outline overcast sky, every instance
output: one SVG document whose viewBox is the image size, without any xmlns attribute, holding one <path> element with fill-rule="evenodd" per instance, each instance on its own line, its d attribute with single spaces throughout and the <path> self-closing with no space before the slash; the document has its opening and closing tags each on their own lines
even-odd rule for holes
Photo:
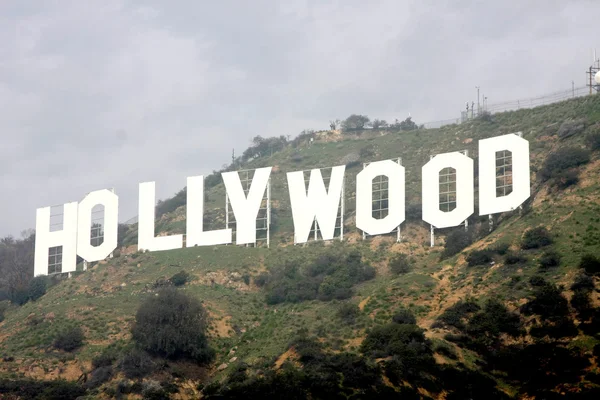
<svg viewBox="0 0 600 400">
<path fill-rule="evenodd" d="M 241 154 L 253 136 L 296 135 L 305 128 L 326 129 L 330 119 L 343 118 L 354 112 L 391 120 L 411 115 L 417 123 L 458 117 L 466 101 L 477 101 L 476 84 L 492 103 L 539 95 L 549 92 L 585 85 L 585 71 L 591 63 L 590 49 L 597 45 L 600 1 L 531 1 L 398 1 L 256 1 L 182 1 L 66 0 L 44 1 L 5 0 L 0 3 L 0 118 L 1 130 L 0 169 L 3 194 L 0 198 L 0 235 L 19 235 L 21 230 L 35 227 L 35 209 L 82 199 L 90 191 L 114 187 L 120 198 L 120 221 L 136 216 L 138 182 L 156 181 L 158 199 L 169 197 L 184 186 L 186 177 L 209 173 L 230 161 L 232 148 Z"/>
</svg>

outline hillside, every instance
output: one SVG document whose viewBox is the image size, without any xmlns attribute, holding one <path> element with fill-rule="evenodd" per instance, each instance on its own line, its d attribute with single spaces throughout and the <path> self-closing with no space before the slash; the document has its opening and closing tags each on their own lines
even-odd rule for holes
<svg viewBox="0 0 600 400">
<path fill-rule="evenodd" d="M 116 256 L 68 279 L 58 279 L 38 300 L 7 307 L 0 328 L 2 378 L 47 380 L 62 378 L 75 382 L 83 374 L 93 375 L 92 359 L 108 349 L 125 352 L 132 348 L 131 329 L 139 306 L 183 269 L 191 279 L 177 290 L 201 299 L 210 316 L 209 342 L 216 352 L 216 358 L 208 367 L 181 360 L 162 362 L 146 379 L 178 387 L 172 398 L 191 398 L 218 393 L 234 399 L 236 393 L 261 393 L 264 384 L 301 387 L 315 398 L 333 398 L 325 389 L 306 388 L 298 371 L 309 377 L 328 376 L 331 369 L 343 374 L 333 390 L 360 397 L 397 395 L 406 398 L 482 398 L 552 398 L 551 394 L 582 392 L 580 398 L 594 398 L 599 392 L 600 296 L 594 256 L 600 255 L 600 96 L 589 96 L 538 108 L 498 114 L 443 128 L 402 131 L 370 129 L 349 134 L 330 130 L 291 141 L 277 151 L 232 165 L 233 171 L 273 165 L 271 178 L 273 217 L 270 248 L 234 246 L 199 247 L 148 253 L 135 251 L 136 225 L 130 227 Z M 436 246 L 429 247 L 429 226 L 420 220 L 421 168 L 433 154 L 464 150 L 477 159 L 477 140 L 519 131 L 530 142 L 532 195 L 522 209 L 494 217 L 494 231 L 488 232 L 487 217 L 471 216 L 468 236 L 462 227 L 436 231 Z M 346 164 L 344 240 L 295 246 L 285 172 Z M 401 157 L 406 170 L 407 221 L 402 226 L 402 242 L 390 236 L 364 239 L 354 225 L 355 176 L 366 162 Z M 185 197 L 183 192 L 160 204 L 156 230 L 160 234 L 185 233 Z M 225 190 L 216 175 L 211 178 L 205 206 L 207 228 L 224 228 Z M 52 348 L 56 336 L 64 327 L 78 325 L 84 330 L 84 345 L 72 352 Z M 132 385 L 115 366 L 114 374 L 88 392 L 90 398 L 112 398 L 120 385 Z M 414 315 L 427 340 L 410 330 L 410 341 L 395 330 L 415 324 L 395 321 L 401 313 Z M 508 371 L 508 352 L 522 364 L 516 373 Z M 341 366 L 337 354 L 351 359 L 355 374 Z M 532 364 L 549 377 L 523 376 Z M 586 149 L 581 161 L 570 163 L 576 149 Z M 306 392 L 290 392 L 289 397 L 302 398 Z M 382 380 L 374 390 L 366 381 Z M 413 350 L 414 342 L 430 350 Z M 325 281 L 333 287 L 331 293 L 323 289 Z M 566 372 L 558 364 L 574 366 Z M 511 330 L 502 325 L 520 325 Z M 539 354 L 550 357 L 542 363 Z"/>
</svg>

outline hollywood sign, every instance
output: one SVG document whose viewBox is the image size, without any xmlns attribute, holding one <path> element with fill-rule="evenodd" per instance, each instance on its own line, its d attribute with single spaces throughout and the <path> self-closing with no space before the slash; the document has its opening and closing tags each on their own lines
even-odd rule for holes
<svg viewBox="0 0 600 400">
<path fill-rule="evenodd" d="M 81 202 L 71 202 L 63 205 L 63 230 L 50 232 L 50 207 L 38 208 L 36 216 L 35 275 L 48 275 L 49 248 L 62 246 L 61 273 L 75 271 L 77 254 L 89 263 L 106 259 L 117 248 L 118 216 L 118 195 L 105 189 L 89 193 Z M 529 143 L 518 134 L 508 134 L 479 141 L 479 215 L 489 215 L 510 211 L 520 206 L 530 195 Z M 458 151 L 435 155 L 422 168 L 422 219 L 436 229 L 460 226 L 474 211 L 474 160 Z M 369 163 L 356 177 L 356 227 L 369 235 L 381 235 L 390 233 L 399 228 L 405 218 L 405 168 L 391 159 Z M 332 167 L 327 189 L 319 169 L 311 170 L 307 189 L 303 171 L 288 172 L 287 177 L 294 229 L 294 243 L 307 243 L 313 224 L 317 224 L 323 240 L 333 240 L 338 216 L 343 220 L 343 208 L 340 212 L 345 169 L 344 165 Z M 229 203 L 235 217 L 236 244 L 255 244 L 257 215 L 269 182 L 272 167 L 255 169 L 247 195 L 242 185 L 238 172 L 225 172 L 222 176 Z M 186 247 L 231 244 L 233 235 L 231 228 L 207 231 L 203 227 L 204 203 L 204 176 L 187 177 Z M 138 250 L 157 251 L 183 248 L 183 234 L 155 237 L 155 182 L 139 183 Z M 499 197 L 496 192 L 496 153 L 509 151 L 512 155 L 512 193 Z M 456 173 L 456 207 L 451 211 L 440 211 L 440 170 L 452 167 Z M 388 179 L 388 214 L 379 220 L 372 215 L 373 199 L 372 182 L 379 175 Z M 98 205 L 104 206 L 104 242 L 97 246 L 91 245 L 92 209 Z"/>
</svg>

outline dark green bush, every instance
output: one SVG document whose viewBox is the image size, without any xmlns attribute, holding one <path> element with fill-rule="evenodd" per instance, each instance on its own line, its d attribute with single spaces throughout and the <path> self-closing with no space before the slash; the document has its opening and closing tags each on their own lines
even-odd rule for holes
<svg viewBox="0 0 600 400">
<path fill-rule="evenodd" d="M 414 315 L 410 310 L 402 308 L 396 312 L 392 318 L 392 322 L 399 324 L 416 324 L 416 319 Z"/>
<path fill-rule="evenodd" d="M 406 254 L 399 253 L 390 259 L 388 266 L 390 270 L 393 274 L 404 274 L 410 272 L 412 268 L 411 261 Z"/>
<path fill-rule="evenodd" d="M 432 327 L 441 327 L 452 326 L 460 329 L 464 329 L 466 325 L 465 322 L 472 314 L 480 310 L 481 308 L 474 300 L 469 299 L 467 300 L 461 300 L 445 310 L 436 320 Z"/>
<path fill-rule="evenodd" d="M 600 150 L 600 126 L 596 131 L 591 133 L 586 136 L 586 145 L 590 150 L 595 151 Z"/>
<path fill-rule="evenodd" d="M 34 301 L 38 299 L 43 296 L 46 292 L 48 284 L 46 276 L 38 276 L 30 280 L 28 291 L 28 296 L 30 300 Z"/>
<path fill-rule="evenodd" d="M 265 272 L 264 272 L 253 278 L 253 280 L 256 286 L 261 287 L 265 286 L 267 283 L 269 278 L 269 274 Z"/>
<path fill-rule="evenodd" d="M 495 253 L 499 255 L 504 255 L 509 251 L 510 245 L 509 243 L 497 243 L 497 244 L 493 246 L 490 250 Z"/>
<path fill-rule="evenodd" d="M 137 311 L 135 324 L 132 329 L 132 338 L 144 349 L 151 353 L 170 358 L 190 358 L 201 363 L 211 362 L 214 357 L 214 351 L 210 348 L 205 334 L 207 326 L 207 314 L 201 303 L 195 298 L 180 292 L 173 288 L 167 288 L 160 291 L 157 296 L 152 296 L 146 299 Z"/>
<path fill-rule="evenodd" d="M 56 336 L 53 345 L 55 348 L 69 352 L 71 352 L 77 349 L 83 345 L 84 338 L 84 334 L 82 330 L 78 325 L 74 327 L 69 327 L 59 332 Z"/>
<path fill-rule="evenodd" d="M 565 317 L 568 316 L 569 312 L 567 299 L 561 294 L 561 290 L 555 284 L 546 283 L 539 286 L 534 287 L 533 298 L 521 307 L 521 313 L 528 315 L 536 314 L 549 321 L 556 321 Z"/>
<path fill-rule="evenodd" d="M 335 299 L 346 299 L 353 295 L 352 287 L 358 283 L 372 279 L 375 275 L 375 269 L 371 266 L 362 262 L 362 257 L 359 251 L 348 252 L 344 249 L 333 250 L 329 249 L 312 259 L 288 260 L 271 268 L 271 273 L 266 288 L 266 303 L 271 304 L 286 302 L 299 302 L 317 298 L 324 301 Z"/>
<path fill-rule="evenodd" d="M 114 347 L 110 347 L 105 348 L 101 353 L 92 359 L 92 367 L 96 369 L 98 368 L 110 366 L 118 359 L 118 351 Z"/>
<path fill-rule="evenodd" d="M 344 303 L 338 308 L 337 312 L 337 316 L 344 322 L 349 324 L 354 323 L 356 319 L 359 315 L 360 311 L 357 305 L 352 303 Z"/>
<path fill-rule="evenodd" d="M 170 280 L 173 285 L 177 287 L 185 285 L 186 283 L 190 281 L 190 274 L 183 270 L 171 276 Z"/>
<path fill-rule="evenodd" d="M 103 366 L 93 370 L 90 376 L 85 385 L 89 389 L 93 389 L 98 387 L 112 378 L 114 373 L 112 366 Z"/>
<path fill-rule="evenodd" d="M 444 246 L 444 250 L 441 257 L 443 259 L 450 257 L 460 252 L 472 243 L 472 234 L 469 232 L 461 228 L 452 231 L 446 238 Z"/>
<path fill-rule="evenodd" d="M 560 261 L 561 259 L 560 254 L 553 250 L 549 250 L 545 252 L 544 252 L 540 258 L 539 263 L 541 269 L 546 269 L 558 266 L 560 265 Z"/>
<path fill-rule="evenodd" d="M 485 250 L 477 250 L 473 251 L 467 256 L 466 260 L 469 267 L 477 266 L 482 265 L 489 264 L 493 260 L 492 256 L 493 254 L 491 250 L 483 249 Z"/>
<path fill-rule="evenodd" d="M 119 361 L 119 367 L 126 377 L 130 379 L 140 379 L 152 373 L 156 369 L 156 365 L 150 356 L 145 352 L 137 349 L 133 349 L 125 353 Z"/>
<path fill-rule="evenodd" d="M 600 258 L 594 255 L 590 254 L 586 254 L 581 257 L 579 264 L 579 268 L 583 269 L 587 273 L 591 275 L 595 275 L 600 274 Z"/>
<path fill-rule="evenodd" d="M 522 254 L 523 253 L 515 252 L 508 252 L 505 256 L 505 263 L 506 265 L 510 265 L 523 264 L 527 262 L 527 257 Z"/>
<path fill-rule="evenodd" d="M 557 176 L 565 171 L 579 166 L 588 163 L 590 159 L 590 151 L 576 147 L 565 146 L 567 147 L 561 147 L 549 155 L 538 173 L 538 175 L 542 182 L 547 181 Z"/>
<path fill-rule="evenodd" d="M 524 234 L 521 244 L 521 248 L 525 250 L 539 248 L 550 245 L 553 241 L 550 234 L 545 227 L 540 227 L 542 226 L 527 230 Z"/>
<path fill-rule="evenodd" d="M 582 290 L 592 291 L 595 287 L 593 278 L 586 274 L 580 274 L 575 277 L 575 278 L 573 283 L 570 288 L 572 291 Z"/>
</svg>

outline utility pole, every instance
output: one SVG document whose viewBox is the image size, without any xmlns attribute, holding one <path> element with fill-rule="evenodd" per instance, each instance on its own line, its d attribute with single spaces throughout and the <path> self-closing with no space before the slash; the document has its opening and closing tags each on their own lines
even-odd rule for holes
<svg viewBox="0 0 600 400">
<path fill-rule="evenodd" d="M 478 103 L 478 116 L 480 113 L 480 98 L 479 93 L 480 87 L 478 86 L 476 86 L 477 91 Z"/>
<path fill-rule="evenodd" d="M 572 95 L 573 99 L 575 97 L 574 82 L 572 79 Z"/>
<path fill-rule="evenodd" d="M 235 149 L 232 149 L 232 166 L 235 167 Z"/>
</svg>

